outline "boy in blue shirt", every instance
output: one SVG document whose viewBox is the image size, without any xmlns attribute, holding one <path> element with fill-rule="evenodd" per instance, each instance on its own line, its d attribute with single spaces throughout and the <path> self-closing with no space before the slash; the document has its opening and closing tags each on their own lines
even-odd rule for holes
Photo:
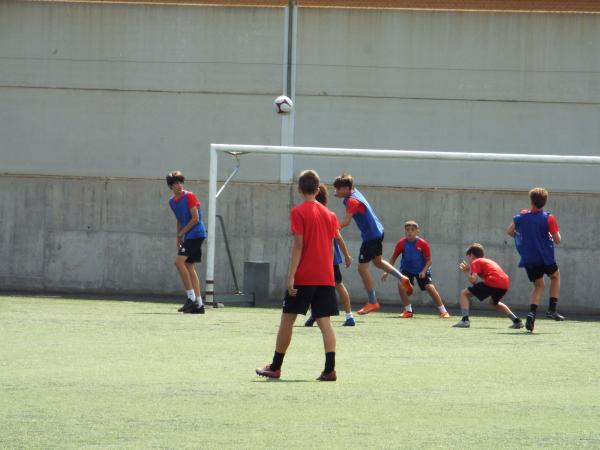
<svg viewBox="0 0 600 450">
<path fill-rule="evenodd" d="M 176 267 L 186 291 L 186 302 L 178 311 L 183 313 L 204 314 L 205 311 L 200 291 L 200 282 L 194 264 L 200 262 L 202 254 L 201 246 L 207 235 L 202 219 L 200 203 L 192 192 L 184 190 L 184 175 L 179 171 L 172 171 L 166 177 L 166 181 L 169 187 L 173 192 L 173 196 L 169 200 L 169 204 L 176 218 L 177 228 L 177 235 L 176 242 L 178 251 L 175 262 Z"/>
<path fill-rule="evenodd" d="M 441 318 L 449 318 L 450 316 L 443 303 L 440 295 L 434 285 L 431 276 L 432 257 L 429 245 L 427 241 L 418 235 L 420 230 L 416 221 L 410 220 L 405 223 L 405 237 L 399 240 L 389 261 L 390 265 L 394 265 L 398 257 L 402 254 L 400 265 L 400 272 L 409 278 L 410 282 L 414 285 L 415 279 L 421 291 L 427 291 L 438 308 L 439 314 Z M 404 310 L 400 315 L 401 318 L 412 318 L 414 314 L 405 288 L 399 282 L 398 287 Z M 382 276 L 382 281 L 387 280 L 388 274 L 384 273 Z"/>
<path fill-rule="evenodd" d="M 536 317 L 537 309 L 544 291 L 544 275 L 550 276 L 550 290 L 549 307 L 546 316 L 559 322 L 566 319 L 557 312 L 557 305 L 560 288 L 560 273 L 554 257 L 554 244 L 560 244 L 561 237 L 557 221 L 553 215 L 543 210 L 548 198 L 548 190 L 537 186 L 529 191 L 531 210 L 523 210 L 513 217 L 513 221 L 507 229 L 507 233 L 515 239 L 516 248 L 521 257 L 519 267 L 524 267 L 530 280 L 534 285 L 531 295 L 530 311 L 526 320 L 526 330 L 533 331 Z"/>
<path fill-rule="evenodd" d="M 353 185 L 353 177 L 349 174 L 342 174 L 335 179 L 333 184 L 335 197 L 342 198 L 346 209 L 346 215 L 339 223 L 341 228 L 348 226 L 354 220 L 360 231 L 363 242 L 360 249 L 358 270 L 368 297 L 368 303 L 358 311 L 359 315 L 367 314 L 376 311 L 380 308 L 374 287 L 374 281 L 369 269 L 370 262 L 383 271 L 397 278 L 407 291 L 407 295 L 411 294 L 413 289 L 409 279 L 382 258 L 382 244 L 384 236 L 384 228 L 366 198 Z"/>
</svg>

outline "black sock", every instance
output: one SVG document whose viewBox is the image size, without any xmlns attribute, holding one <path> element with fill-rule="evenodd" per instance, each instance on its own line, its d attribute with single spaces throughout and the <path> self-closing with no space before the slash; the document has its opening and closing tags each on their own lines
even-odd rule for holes
<svg viewBox="0 0 600 450">
<path fill-rule="evenodd" d="M 469 321 L 469 315 L 465 315 L 462 317 L 462 321 L 464 322 Z"/>
<path fill-rule="evenodd" d="M 285 354 L 283 353 L 274 352 L 273 360 L 271 364 L 271 370 L 280 370 Z"/>
<path fill-rule="evenodd" d="M 513 322 L 513 323 L 517 323 L 521 322 L 521 319 L 517 317 L 516 316 L 513 320 L 512 318 Z"/>
<path fill-rule="evenodd" d="M 530 312 L 535 318 L 538 306 L 539 305 L 534 304 L 530 304 Z"/>
<path fill-rule="evenodd" d="M 554 312 L 556 312 L 558 299 L 554 297 L 550 297 L 549 300 L 549 311 Z"/>
<path fill-rule="evenodd" d="M 325 355 L 325 366 L 324 371 L 325 373 L 329 373 L 335 369 L 335 352 L 326 352 Z"/>
</svg>

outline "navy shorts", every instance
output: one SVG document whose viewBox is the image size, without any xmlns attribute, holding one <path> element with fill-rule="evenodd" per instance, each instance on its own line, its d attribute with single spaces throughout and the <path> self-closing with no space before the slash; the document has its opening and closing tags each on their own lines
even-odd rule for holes
<svg viewBox="0 0 600 450">
<path fill-rule="evenodd" d="M 335 316 L 339 315 L 335 286 L 328 286 L 297 285 L 293 286 L 298 290 L 296 296 L 291 296 L 286 292 L 283 304 L 283 313 L 300 314 L 305 315 L 310 307 L 312 311 L 312 316 L 316 319 L 324 317 Z"/>
<path fill-rule="evenodd" d="M 484 284 L 483 282 L 479 282 L 467 288 L 471 293 L 481 301 L 485 300 L 486 298 L 491 297 L 494 305 L 497 305 L 500 301 L 505 295 L 508 289 L 503 289 L 489 286 Z"/>
<path fill-rule="evenodd" d="M 378 256 L 381 256 L 383 252 L 383 248 L 382 243 L 384 238 L 383 234 L 381 238 L 363 242 L 360 248 L 359 259 L 359 263 L 365 263 L 369 262 Z"/>
<path fill-rule="evenodd" d="M 334 264 L 333 269 L 334 267 L 334 279 L 336 284 L 338 284 L 342 283 L 342 275 L 338 264 Z"/>
<path fill-rule="evenodd" d="M 427 275 L 423 278 L 419 278 L 418 274 L 412 274 L 405 270 L 403 270 L 400 272 L 404 275 L 409 278 L 410 283 L 414 286 L 414 280 L 416 279 L 417 282 L 421 291 L 425 291 L 428 284 L 432 284 L 432 280 L 430 272 L 425 274 Z"/>
<path fill-rule="evenodd" d="M 183 241 L 179 248 L 178 255 L 181 256 L 186 256 L 186 263 L 192 264 L 201 262 L 202 255 L 202 251 L 201 247 L 204 240 L 204 238 L 197 238 L 195 239 L 187 239 Z"/>
<path fill-rule="evenodd" d="M 529 267 L 525 267 L 527 275 L 530 281 L 533 282 L 540 278 L 541 278 L 545 275 L 549 276 L 555 273 L 558 269 L 557 263 L 550 265 L 544 265 Z"/>
</svg>

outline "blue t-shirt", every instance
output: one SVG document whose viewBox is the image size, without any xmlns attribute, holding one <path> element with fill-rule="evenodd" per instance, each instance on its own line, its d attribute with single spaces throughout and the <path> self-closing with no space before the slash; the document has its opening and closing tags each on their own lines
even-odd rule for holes
<svg viewBox="0 0 600 450">
<path fill-rule="evenodd" d="M 361 237 L 363 241 L 369 241 L 383 238 L 384 232 L 384 228 L 366 199 L 357 189 L 354 189 L 349 197 L 357 200 L 365 206 L 365 212 L 361 214 L 353 214 L 353 218 L 361 233 Z M 347 198 L 343 202 L 345 206 L 347 203 Z"/>
<path fill-rule="evenodd" d="M 202 220 L 202 214 L 200 206 L 200 203 L 192 192 L 184 190 L 182 195 L 176 200 L 173 196 L 169 200 L 169 204 L 176 217 L 180 227 L 184 227 L 188 224 L 192 217 L 190 209 L 197 206 L 198 208 L 199 222 L 186 233 L 184 239 L 192 239 L 205 238 L 208 236 Z"/>
<path fill-rule="evenodd" d="M 547 266 L 555 264 L 554 249 L 554 243 L 549 231 L 549 213 L 542 210 L 535 211 L 523 211 L 513 217 L 515 228 L 515 243 L 517 250 L 521 257 L 518 267 L 532 267 L 545 265 Z"/>
<path fill-rule="evenodd" d="M 333 266 L 338 265 L 342 263 L 343 261 L 342 253 L 336 240 L 334 239 L 333 243 L 334 249 Z"/>
</svg>

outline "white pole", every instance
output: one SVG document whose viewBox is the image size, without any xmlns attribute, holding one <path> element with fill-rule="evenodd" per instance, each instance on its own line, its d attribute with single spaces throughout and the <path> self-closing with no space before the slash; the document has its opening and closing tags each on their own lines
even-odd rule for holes
<svg viewBox="0 0 600 450">
<path fill-rule="evenodd" d="M 296 60 L 297 30 L 297 20 L 298 8 L 291 0 L 285 9 L 284 22 L 284 33 L 283 76 L 283 88 L 285 95 L 289 96 L 293 103 L 295 103 Z M 295 108 L 288 114 L 282 114 L 281 129 L 281 146 L 294 146 L 294 140 Z M 293 177 L 293 156 L 282 154 L 280 157 L 280 182 L 285 183 L 291 182 Z"/>
<path fill-rule="evenodd" d="M 395 159 L 438 160 L 485 161 L 525 163 L 576 164 L 600 164 L 600 157 L 596 156 L 552 155 L 517 154 L 489 153 L 447 152 L 418 151 L 408 150 L 347 149 L 341 148 L 301 147 L 279 146 L 243 145 L 221 144 L 211 144 L 216 151 L 244 151 L 250 153 L 277 154 L 314 155 L 329 157 L 385 158 Z"/>
<path fill-rule="evenodd" d="M 210 153 L 209 188 L 208 224 L 207 255 L 206 284 L 206 301 L 211 303 L 216 306 L 217 304 L 214 300 L 214 273 L 215 251 L 215 240 L 217 197 L 218 154 L 213 144 L 211 144 Z"/>
</svg>

